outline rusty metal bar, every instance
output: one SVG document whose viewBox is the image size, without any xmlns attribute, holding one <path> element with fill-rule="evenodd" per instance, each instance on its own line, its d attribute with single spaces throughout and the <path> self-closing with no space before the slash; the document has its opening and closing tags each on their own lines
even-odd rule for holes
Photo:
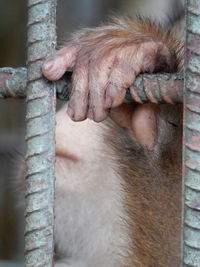
<svg viewBox="0 0 200 267">
<path fill-rule="evenodd" d="M 27 152 L 26 156 L 27 172 L 26 208 L 25 217 L 26 222 L 25 231 L 25 267 L 53 267 L 54 245 L 53 235 L 54 215 L 54 172 L 55 150 L 54 132 L 55 124 L 55 105 L 56 101 L 55 90 L 55 86 L 51 83 L 47 82 L 42 76 L 41 71 L 41 65 L 47 56 L 53 53 L 56 45 L 56 0 L 28 0 L 28 34 L 27 38 L 28 42 L 27 77 L 27 112 L 26 116 L 27 128 L 27 133 L 26 137 L 27 145 Z"/>
<path fill-rule="evenodd" d="M 185 79 L 184 114 L 184 131 L 183 154 L 184 163 L 183 164 L 184 192 L 184 209 L 183 242 L 183 266 L 191 266 L 196 267 L 200 266 L 200 0 L 187 0 L 187 11 L 186 50 Z"/>
<path fill-rule="evenodd" d="M 149 102 L 154 103 L 172 103 L 182 102 L 183 94 L 182 95 L 183 81 L 183 73 L 178 73 L 174 74 L 145 74 L 138 76 L 136 80 L 131 88 L 134 92 L 134 100 L 131 97 L 128 91 L 126 99 L 130 101 L 134 101 L 140 103 L 145 103 Z M 20 68 L 16 69 L 8 68 L 2 68 L 0 71 L 0 98 L 12 97 L 19 98 L 24 98 L 26 93 L 27 77 L 27 73 L 26 68 Z M 70 83 L 71 73 L 64 77 L 64 78 L 56 82 L 57 97 L 62 100 L 68 100 L 70 93 L 71 88 Z"/>
</svg>

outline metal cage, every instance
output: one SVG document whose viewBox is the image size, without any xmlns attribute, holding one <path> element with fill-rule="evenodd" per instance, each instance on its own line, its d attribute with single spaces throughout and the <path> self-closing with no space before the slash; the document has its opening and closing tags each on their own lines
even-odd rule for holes
<svg viewBox="0 0 200 267">
<path fill-rule="evenodd" d="M 7 68 L 0 69 L 1 79 L 0 98 L 13 97 L 18 98 L 27 96 L 27 112 L 26 116 L 27 130 L 26 140 L 27 146 L 26 162 L 28 167 L 27 176 L 27 190 L 26 194 L 27 204 L 25 216 L 26 220 L 25 237 L 25 257 L 26 267 L 49 267 L 53 266 L 53 258 L 54 252 L 53 248 L 54 210 L 54 176 L 55 146 L 54 137 L 55 119 L 56 87 L 58 96 L 62 97 L 66 95 L 63 89 L 67 82 L 50 83 L 43 78 L 41 72 L 41 65 L 45 58 L 54 51 L 56 44 L 56 0 L 28 0 L 28 58 L 27 68 L 21 68 L 17 69 Z M 170 103 L 183 102 L 184 106 L 183 139 L 183 211 L 182 266 L 200 266 L 200 0 L 187 0 L 186 9 L 186 38 L 184 79 L 181 73 L 174 74 L 142 75 L 137 78 L 134 84 L 135 92 L 135 101 L 140 103 L 147 102 L 157 103 L 164 102 Z"/>
</svg>

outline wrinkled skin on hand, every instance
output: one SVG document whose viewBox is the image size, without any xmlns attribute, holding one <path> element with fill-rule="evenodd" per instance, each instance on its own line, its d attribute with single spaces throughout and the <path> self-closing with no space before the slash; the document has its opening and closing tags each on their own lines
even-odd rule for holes
<svg viewBox="0 0 200 267">
<path fill-rule="evenodd" d="M 148 23 L 141 21 L 137 21 L 126 19 L 115 19 L 111 24 L 91 29 L 85 29 L 75 34 L 71 41 L 51 58 L 46 61 L 43 66 L 43 74 L 50 80 L 59 80 L 67 70 L 73 68 L 72 83 L 72 91 L 67 112 L 70 117 L 75 121 L 80 121 L 89 118 L 97 122 L 103 121 L 107 116 L 110 108 L 118 107 L 123 101 L 127 90 L 134 81 L 137 75 L 144 72 L 155 72 L 164 70 L 168 72 L 176 71 L 178 59 L 176 55 L 178 44 L 171 38 L 169 38 L 169 34 L 163 33 L 155 27 Z"/>
</svg>

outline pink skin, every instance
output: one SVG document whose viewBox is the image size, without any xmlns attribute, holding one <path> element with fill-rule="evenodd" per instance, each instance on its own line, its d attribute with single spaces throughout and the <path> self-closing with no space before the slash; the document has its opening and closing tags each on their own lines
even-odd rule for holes
<svg viewBox="0 0 200 267">
<path fill-rule="evenodd" d="M 64 74 L 68 68 L 73 68 L 75 64 L 77 55 L 79 50 L 78 47 L 79 46 L 68 46 L 63 48 L 54 54 L 54 56 L 49 59 L 43 64 L 42 69 L 44 76 L 48 79 L 54 81 L 59 80 Z"/>
<path fill-rule="evenodd" d="M 153 50 L 156 50 L 157 43 L 149 42 L 138 45 L 128 45 L 124 44 L 119 47 L 112 44 L 112 48 L 104 46 L 97 49 L 91 49 L 91 47 L 83 46 L 75 44 L 70 44 L 57 52 L 54 56 L 46 61 L 43 66 L 43 74 L 50 80 L 57 80 L 62 77 L 66 70 L 73 67 L 72 86 L 72 91 L 68 109 L 68 115 L 75 121 L 79 121 L 90 118 L 97 122 L 103 121 L 107 117 L 108 109 L 119 106 L 123 101 L 127 89 L 134 81 L 136 76 L 145 69 L 149 69 L 149 66 L 153 63 L 143 60 L 145 56 L 151 54 Z"/>
<path fill-rule="evenodd" d="M 143 146 L 150 150 L 153 149 L 156 143 L 157 137 L 157 114 L 159 111 L 159 107 L 158 105 L 150 104 L 139 104 L 133 107 L 132 106 L 131 104 L 126 103 L 125 105 L 125 103 L 116 108 L 111 109 L 110 113 L 110 117 L 122 128 L 127 130 L 131 137 Z"/>
</svg>

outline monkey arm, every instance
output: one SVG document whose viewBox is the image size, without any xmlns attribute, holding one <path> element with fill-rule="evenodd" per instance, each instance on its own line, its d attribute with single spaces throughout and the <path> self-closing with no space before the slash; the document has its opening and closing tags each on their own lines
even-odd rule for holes
<svg viewBox="0 0 200 267">
<path fill-rule="evenodd" d="M 179 64 L 179 59 L 180 45 L 169 32 L 165 32 L 160 29 L 153 23 L 140 19 L 118 18 L 113 20 L 110 24 L 90 29 L 85 29 L 75 34 L 67 45 L 56 53 L 53 57 L 47 60 L 43 66 L 43 72 L 46 77 L 51 80 L 58 80 L 65 72 L 69 68 L 73 68 L 72 83 L 72 92 L 68 108 L 68 113 L 71 118 L 76 121 L 84 120 L 86 118 L 90 118 L 98 122 L 104 120 L 107 116 L 109 108 L 113 108 L 119 106 L 123 101 L 127 88 L 134 82 L 135 78 L 139 73 L 146 72 L 156 72 L 160 71 L 171 72 L 177 71 Z"/>
</svg>

